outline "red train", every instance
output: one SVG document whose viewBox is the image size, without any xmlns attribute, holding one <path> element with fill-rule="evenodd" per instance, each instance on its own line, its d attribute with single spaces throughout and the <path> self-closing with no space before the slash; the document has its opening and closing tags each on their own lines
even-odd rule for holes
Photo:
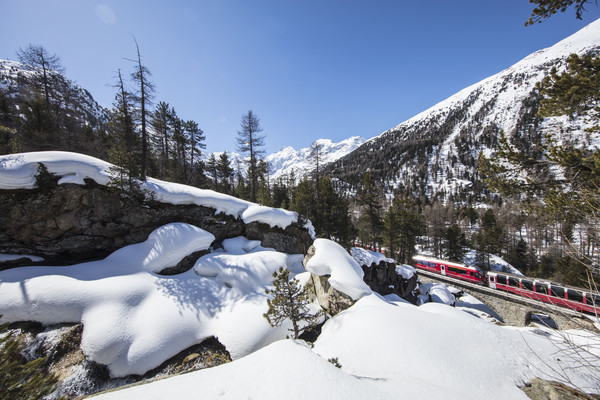
<svg viewBox="0 0 600 400">
<path fill-rule="evenodd" d="M 521 276 L 497 271 L 490 271 L 484 276 L 477 268 L 424 256 L 415 256 L 413 259 L 415 267 L 421 269 L 467 281 L 482 284 L 494 289 L 510 292 L 522 296 L 584 312 L 596 314 L 600 311 L 600 297 L 584 289 L 559 284 L 546 280 Z"/>
</svg>

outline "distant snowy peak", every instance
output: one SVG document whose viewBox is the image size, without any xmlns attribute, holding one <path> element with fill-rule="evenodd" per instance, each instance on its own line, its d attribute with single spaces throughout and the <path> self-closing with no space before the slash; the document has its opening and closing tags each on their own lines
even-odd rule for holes
<svg viewBox="0 0 600 400">
<path fill-rule="evenodd" d="M 317 139 L 310 147 L 297 150 L 288 146 L 277 152 L 269 155 L 265 159 L 268 163 L 270 167 L 270 175 L 272 179 L 281 178 L 287 176 L 293 172 L 296 178 L 299 179 L 309 174 L 316 168 L 317 158 L 320 166 L 333 162 L 355 150 L 365 142 L 364 138 L 358 136 L 354 136 L 339 142 L 334 142 L 329 139 Z"/>
</svg>

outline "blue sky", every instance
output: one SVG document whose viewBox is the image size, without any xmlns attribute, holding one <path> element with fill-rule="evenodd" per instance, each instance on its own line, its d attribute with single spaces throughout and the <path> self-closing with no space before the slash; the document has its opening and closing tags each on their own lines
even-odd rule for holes
<svg viewBox="0 0 600 400">
<path fill-rule="evenodd" d="M 534 51 L 550 46 L 600 17 L 600 8 L 592 3 L 582 21 L 576 20 L 573 9 L 532 27 L 523 27 L 533 8 L 526 0 L 364 0 L 280 0 L 116 1 L 56 0 L 0 0 L 0 59 L 16 59 L 15 50 L 30 43 L 40 44 L 61 57 L 68 77 L 88 89 L 101 105 L 112 105 L 115 91 L 112 86 L 117 68 L 130 72 L 134 67 L 126 58 L 135 58 L 134 34 L 157 89 L 156 100 L 169 102 L 182 118 L 196 120 L 207 135 L 207 151 L 235 151 L 235 139 L 242 115 L 250 109 L 259 116 L 266 138 L 266 152 L 271 153 L 289 145 L 297 148 L 306 147 L 321 137 L 336 141 L 356 135 L 368 138 L 378 135 L 462 89 L 508 67 Z"/>
</svg>

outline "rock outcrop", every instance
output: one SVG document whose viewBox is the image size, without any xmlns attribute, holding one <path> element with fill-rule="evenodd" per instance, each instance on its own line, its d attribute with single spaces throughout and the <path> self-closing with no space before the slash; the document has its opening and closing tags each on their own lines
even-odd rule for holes
<svg viewBox="0 0 600 400">
<path fill-rule="evenodd" d="M 311 274 L 311 280 L 313 284 L 317 300 L 320 306 L 331 316 L 333 316 L 353 305 L 355 301 L 345 294 L 337 290 L 330 285 L 328 279 L 331 277 L 327 275 L 319 276 L 315 274 Z"/>
<path fill-rule="evenodd" d="M 600 399 L 600 396 L 591 394 L 587 394 L 575 389 L 558 382 L 545 380 L 538 378 L 534 378 L 528 385 L 522 388 L 529 398 L 533 400 L 587 400 Z"/>
<path fill-rule="evenodd" d="M 416 298 L 413 293 L 417 286 L 417 277 L 416 273 L 407 279 L 397 272 L 395 264 L 381 260 L 378 264 L 373 263 L 369 266 L 365 265 L 361 265 L 364 272 L 364 280 L 372 290 L 384 295 L 391 294 L 395 294 L 404 299 L 414 303 L 416 302 Z"/>
<path fill-rule="evenodd" d="M 86 180 L 86 185 L 64 184 L 50 184 L 38 189 L 0 190 L 0 253 L 33 255 L 44 258 L 43 265 L 64 265 L 104 258 L 119 248 L 146 240 L 150 232 L 163 225 L 174 222 L 185 222 L 204 229 L 215 236 L 215 247 L 224 239 L 243 235 L 252 240 L 260 240 L 263 246 L 287 253 L 304 253 L 313 241 L 305 228 L 293 224 L 284 229 L 256 222 L 246 224 L 239 218 L 217 212 L 213 208 L 189 204 L 170 204 L 122 194 L 98 184 L 92 180 Z M 0 264 L 1 269 L 28 264 L 26 258 Z"/>
</svg>

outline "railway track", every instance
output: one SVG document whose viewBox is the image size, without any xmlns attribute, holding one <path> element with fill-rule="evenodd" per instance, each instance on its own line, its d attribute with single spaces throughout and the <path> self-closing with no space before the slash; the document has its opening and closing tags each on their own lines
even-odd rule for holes
<svg viewBox="0 0 600 400">
<path fill-rule="evenodd" d="M 506 292 L 489 288 L 489 287 L 464 281 L 447 276 L 420 269 L 417 270 L 418 275 L 424 276 L 463 289 L 467 289 L 473 292 L 481 293 L 498 298 L 547 312 L 557 313 L 571 317 L 587 318 L 586 314 L 567 308 L 558 306 Z"/>
</svg>

